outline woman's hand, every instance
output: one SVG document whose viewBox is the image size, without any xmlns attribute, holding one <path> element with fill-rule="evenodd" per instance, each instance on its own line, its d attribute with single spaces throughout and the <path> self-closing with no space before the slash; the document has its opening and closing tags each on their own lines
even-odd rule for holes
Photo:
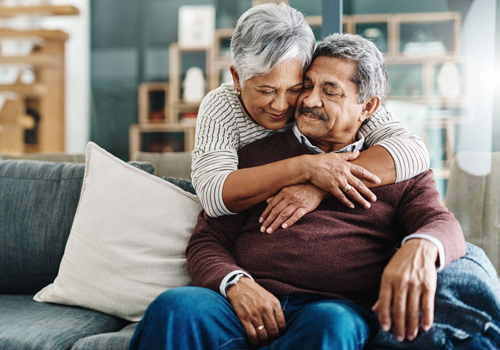
<svg viewBox="0 0 500 350">
<path fill-rule="evenodd" d="M 268 205 L 260 217 L 259 221 L 262 225 L 261 232 L 266 232 L 270 234 L 277 230 L 280 226 L 284 229 L 291 226 L 306 214 L 317 208 L 323 199 L 328 193 L 311 184 L 307 183 L 285 187 L 277 194 L 267 200 Z"/>
<path fill-rule="evenodd" d="M 370 203 L 366 199 L 375 202 L 376 197 L 363 182 L 363 180 L 374 184 L 379 184 L 381 180 L 375 175 L 368 171 L 364 168 L 347 161 L 356 159 L 359 155 L 359 151 L 354 152 L 336 153 L 329 153 L 307 156 L 306 165 L 308 172 L 308 178 L 310 182 L 319 188 L 330 193 L 342 203 L 349 208 L 354 208 L 353 201 L 367 209 L 371 207 Z"/>
</svg>

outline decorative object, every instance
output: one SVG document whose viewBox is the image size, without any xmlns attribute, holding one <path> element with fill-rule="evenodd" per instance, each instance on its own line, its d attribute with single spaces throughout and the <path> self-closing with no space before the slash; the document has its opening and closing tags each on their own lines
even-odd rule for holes
<svg viewBox="0 0 500 350">
<path fill-rule="evenodd" d="M 199 103 L 205 95 L 205 87 L 206 83 L 204 77 L 202 69 L 198 67 L 192 67 L 187 70 L 185 78 L 183 82 L 183 98 L 184 102 L 193 103 Z"/>
<path fill-rule="evenodd" d="M 459 97 L 461 92 L 461 82 L 459 69 L 456 63 L 452 62 L 445 62 L 441 67 L 437 76 L 437 86 L 438 92 L 441 97 L 450 99 Z"/>
</svg>

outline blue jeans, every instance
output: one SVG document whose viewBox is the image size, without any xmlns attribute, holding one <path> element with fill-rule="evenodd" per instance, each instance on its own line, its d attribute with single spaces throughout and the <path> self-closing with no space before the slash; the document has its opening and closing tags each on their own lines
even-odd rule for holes
<svg viewBox="0 0 500 350">
<path fill-rule="evenodd" d="M 130 350 L 160 350 L 217 349 L 251 349 L 247 343 L 245 330 L 233 310 L 232 306 L 222 295 L 209 289 L 196 287 L 180 287 L 168 291 L 159 296 L 148 308 L 143 318 L 139 324 L 131 341 Z M 301 294 L 278 297 L 286 319 L 286 327 L 278 339 L 261 349 L 272 350 L 285 349 L 289 350 L 298 349 L 334 349 L 338 350 L 349 349 L 362 349 L 371 335 L 372 313 L 368 308 L 348 301 L 326 299 L 308 295 Z"/>
</svg>

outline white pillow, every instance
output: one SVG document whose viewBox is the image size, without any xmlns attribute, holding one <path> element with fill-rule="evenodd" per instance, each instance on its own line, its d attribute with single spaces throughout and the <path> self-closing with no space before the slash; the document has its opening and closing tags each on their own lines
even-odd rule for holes
<svg viewBox="0 0 500 350">
<path fill-rule="evenodd" d="M 132 321 L 138 321 L 151 301 L 164 291 L 173 287 L 187 285 L 190 281 L 185 266 L 185 248 L 202 208 L 197 197 L 164 180 L 140 170 L 116 158 L 92 142 L 87 145 L 85 174 L 80 198 L 74 220 L 57 276 L 53 283 L 45 287 L 34 296 L 34 300 L 38 301 L 80 306 L 104 312 Z"/>
</svg>

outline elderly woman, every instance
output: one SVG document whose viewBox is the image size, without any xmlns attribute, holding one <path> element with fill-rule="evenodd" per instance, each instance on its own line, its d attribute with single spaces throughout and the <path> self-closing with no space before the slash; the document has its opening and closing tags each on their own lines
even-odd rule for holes
<svg viewBox="0 0 500 350">
<path fill-rule="evenodd" d="M 238 169 L 238 150 L 246 144 L 286 128 L 292 124 L 295 105 L 302 88 L 303 73 L 310 63 L 315 44 L 314 34 L 300 12 L 284 4 L 266 4 L 249 9 L 238 20 L 231 42 L 233 83 L 226 83 L 209 93 L 202 102 L 197 122 L 195 148 L 193 153 L 192 174 L 193 184 L 206 212 L 211 216 L 226 215 L 245 210 L 267 199 L 269 204 L 260 219 L 263 224 L 261 230 L 270 233 L 281 225 L 284 229 L 291 225 L 306 213 L 315 209 L 324 196 L 332 194 L 347 206 L 354 207 L 352 200 L 367 208 L 376 198 L 363 182 L 370 186 L 388 184 L 408 179 L 426 170 L 429 163 L 428 153 L 421 139 L 408 131 L 381 107 L 360 129 L 366 139 L 364 145 L 372 157 L 365 157 L 356 153 L 339 154 L 335 153 L 297 157 L 266 165 L 247 169 Z M 309 182 L 316 186 L 299 185 Z"/>
</svg>

